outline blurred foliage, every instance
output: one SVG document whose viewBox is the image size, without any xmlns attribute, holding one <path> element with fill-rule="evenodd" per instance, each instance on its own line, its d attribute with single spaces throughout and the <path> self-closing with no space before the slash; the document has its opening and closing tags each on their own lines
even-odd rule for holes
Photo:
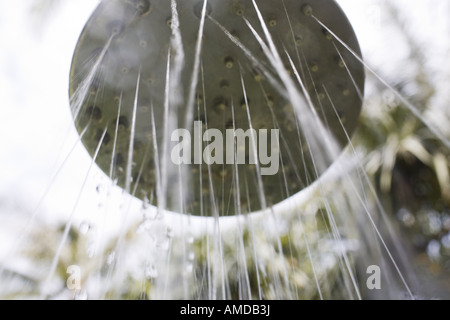
<svg viewBox="0 0 450 320">
<path fill-rule="evenodd" d="M 338 285 L 347 280 L 347 273 L 342 274 L 339 268 L 339 260 L 343 258 L 333 247 L 333 240 L 328 237 L 329 233 L 325 227 L 317 224 L 323 219 L 317 219 L 315 215 L 302 212 L 303 218 L 291 221 L 286 229 L 271 237 L 262 225 L 257 224 L 251 228 L 253 232 L 246 228 L 242 235 L 231 236 L 227 235 L 222 245 L 224 265 L 211 264 L 214 256 L 214 251 L 212 247 L 205 247 L 206 239 L 200 239 L 195 242 L 195 268 L 198 279 L 208 279 L 208 272 L 210 277 L 217 277 L 217 292 L 225 291 L 225 299 L 262 299 L 266 300 L 281 299 L 320 299 L 321 294 L 326 299 L 349 297 L 346 291 L 332 292 Z M 211 283 L 199 285 L 193 298 L 208 299 L 211 295 Z M 226 280 L 224 289 L 221 283 L 222 278 Z M 219 299 L 224 299 L 223 295 L 218 295 Z M 320 285 L 320 293 L 316 282 Z"/>
<path fill-rule="evenodd" d="M 442 287 L 446 298 L 450 293 L 450 149 L 432 133 L 422 120 L 413 115 L 394 93 L 379 84 L 373 94 L 367 98 L 367 108 L 361 119 L 361 126 L 355 141 L 358 146 L 363 146 L 367 152 L 366 170 L 373 178 L 384 205 L 395 214 L 395 219 L 399 222 L 401 234 L 406 236 L 408 244 L 414 248 L 416 260 L 424 267 L 420 272 L 430 273 L 437 278 L 441 285 L 435 284 L 437 288 Z M 421 49 L 420 40 L 403 25 L 400 10 L 392 4 L 387 4 L 387 11 L 396 23 L 397 30 L 403 37 L 409 48 L 409 59 L 405 63 L 409 70 L 414 70 L 414 77 L 402 80 L 400 75 L 395 89 L 415 105 L 426 118 L 427 111 L 437 112 L 433 104 L 437 101 L 436 97 L 439 93 L 433 85 L 433 72 L 425 68 L 426 57 Z M 411 87 L 416 88 L 411 95 Z M 442 114 L 442 118 L 446 118 L 448 114 Z"/>
</svg>

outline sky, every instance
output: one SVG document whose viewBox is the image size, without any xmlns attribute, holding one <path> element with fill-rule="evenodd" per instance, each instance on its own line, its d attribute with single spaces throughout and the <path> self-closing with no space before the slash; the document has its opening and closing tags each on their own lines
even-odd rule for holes
<svg viewBox="0 0 450 320">
<path fill-rule="evenodd" d="M 101 206 L 107 183 L 102 174 L 94 167 L 89 179 L 83 184 L 91 162 L 83 147 L 76 147 L 55 179 L 51 179 L 76 142 L 76 134 L 72 125 L 68 101 L 68 83 L 71 58 L 79 35 L 85 23 L 97 4 L 97 0 L 62 1 L 55 9 L 54 14 L 49 14 L 43 18 L 29 12 L 34 0 L 9 1 L 0 0 L 0 130 L 0 222 L 13 216 L 30 215 L 46 192 L 47 186 L 51 187 L 40 207 L 41 219 L 67 221 L 72 213 L 77 198 L 81 191 L 83 199 L 77 207 L 77 217 L 88 220 L 93 204 Z M 347 14 L 357 33 L 366 60 L 387 76 L 406 56 L 405 46 L 389 30 L 389 17 L 383 16 L 383 0 L 340 0 L 339 2 Z M 408 26 L 434 57 L 426 61 L 438 73 L 450 49 L 448 33 L 443 32 L 449 30 L 450 0 L 423 0 L 417 1 L 395 0 L 400 4 Z M 6 228 L 8 224 L 0 224 L 0 238 L 2 228 L 14 234 L 20 225 L 14 222 L 11 229 Z M 441 78 L 441 85 L 448 84 L 448 78 Z M 101 193 L 95 192 L 98 186 Z"/>
</svg>

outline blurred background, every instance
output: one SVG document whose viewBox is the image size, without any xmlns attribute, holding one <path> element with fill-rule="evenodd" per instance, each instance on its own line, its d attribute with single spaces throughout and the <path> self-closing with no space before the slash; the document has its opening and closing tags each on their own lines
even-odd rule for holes
<svg viewBox="0 0 450 320">
<path fill-rule="evenodd" d="M 85 23 L 98 4 L 97 0 L 34 0 L 12 1 L 0 0 L 0 186 L 0 299 L 31 298 L 88 299 L 108 274 L 108 267 L 114 259 L 114 231 L 121 228 L 124 202 L 120 190 L 108 187 L 108 180 L 95 166 L 90 170 L 91 158 L 77 140 L 70 112 L 68 97 L 69 73 L 74 48 Z M 374 71 L 420 111 L 420 116 L 414 115 L 401 99 L 370 72 L 367 73 L 367 88 L 360 128 L 354 138 L 354 144 L 364 155 L 363 164 L 389 217 L 391 230 L 396 236 L 397 255 L 402 268 L 409 270 L 411 285 L 424 289 L 415 298 L 450 299 L 450 148 L 433 134 L 434 129 L 450 140 L 450 65 L 447 60 L 450 49 L 450 4 L 448 0 L 395 1 L 371 0 L 339 0 L 340 4 L 348 16 L 358 36 L 365 60 Z M 108 283 L 104 297 L 119 298 L 146 298 L 151 296 L 152 280 L 157 276 L 153 264 L 126 266 L 122 276 Z M 66 288 L 67 267 L 73 264 L 82 265 L 85 270 L 102 269 L 97 273 L 85 272 L 83 282 L 90 277 L 90 288 L 74 292 Z M 132 202 L 125 244 L 138 255 L 144 249 L 134 243 L 135 224 L 142 216 L 142 203 Z M 42 287 L 68 220 L 73 222 L 52 282 L 44 282 L 49 288 Z M 324 271 L 324 280 L 329 282 L 329 298 L 348 298 L 338 293 L 341 282 L 333 280 L 332 271 Z M 296 275 L 296 286 L 304 291 L 297 297 L 315 299 L 319 296 Z M 202 237 L 188 241 L 194 252 L 201 251 Z M 199 253 L 192 268 L 203 263 Z M 183 255 L 183 251 L 174 249 L 173 256 Z M 105 210 L 107 205 L 108 218 L 99 213 Z"/>
</svg>

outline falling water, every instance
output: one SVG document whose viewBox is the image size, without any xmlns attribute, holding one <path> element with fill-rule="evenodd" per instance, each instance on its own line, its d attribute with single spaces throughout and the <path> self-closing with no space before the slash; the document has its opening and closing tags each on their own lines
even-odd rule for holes
<svg viewBox="0 0 450 320">
<path fill-rule="evenodd" d="M 316 299 L 417 298 L 421 294 L 389 213 L 369 172 L 367 162 L 370 152 L 358 146 L 359 117 L 364 110 L 365 79 L 371 79 L 405 105 L 407 113 L 419 119 L 439 143 L 448 148 L 450 139 L 411 101 L 363 59 L 355 33 L 339 6 L 332 0 L 299 1 L 283 0 L 275 9 L 272 1 L 243 0 L 239 1 L 200 0 L 186 1 L 111 0 L 101 2 L 82 32 L 73 58 L 70 82 L 70 102 L 74 125 L 84 146 L 92 159 L 68 219 L 52 246 L 50 264 L 42 266 L 37 296 L 44 298 L 108 299 L 113 298 L 172 299 Z M 82 197 L 91 191 L 86 184 L 95 170 L 99 181 L 92 213 L 82 215 L 98 221 L 96 225 L 77 218 Z M 260 151 L 262 136 L 270 141 L 266 151 L 280 153 L 276 158 L 279 168 L 274 174 L 264 175 L 268 154 Z M 9 256 L 12 256 L 32 238 L 35 215 Z M 381 269 L 381 290 L 371 290 L 368 270 L 375 266 Z M 238 129 L 249 132 L 244 144 L 246 164 L 238 163 L 242 146 L 235 141 Z M 190 154 L 180 165 L 173 162 L 173 149 L 177 144 Z M 79 267 L 82 277 L 75 289 L 68 284 L 77 284 L 76 274 L 68 271 L 69 266 Z M 172 138 L 176 128 L 192 134 L 180 141 Z M 15 286 L 14 277 L 9 277 L 2 295 Z M 211 158 L 227 157 L 229 151 L 233 156 L 224 163 L 211 162 Z M 279 133 L 278 140 L 270 140 L 276 129 Z M 215 147 L 206 158 L 207 145 Z M 230 143 L 225 130 L 232 130 Z M 225 141 L 217 141 L 220 132 Z M 200 124 L 196 133 L 194 121 Z"/>
</svg>

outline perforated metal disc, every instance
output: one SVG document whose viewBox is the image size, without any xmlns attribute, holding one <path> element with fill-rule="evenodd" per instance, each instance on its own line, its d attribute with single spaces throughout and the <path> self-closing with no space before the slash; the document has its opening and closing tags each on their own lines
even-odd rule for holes
<svg viewBox="0 0 450 320">
<path fill-rule="evenodd" d="M 169 50 L 172 37 L 172 17 L 171 0 L 110 0 L 101 2 L 87 23 L 80 37 L 73 58 L 70 81 L 70 93 L 75 125 L 88 152 L 92 157 L 101 141 L 96 164 L 120 186 L 141 199 L 148 199 L 153 205 L 160 203 L 158 190 L 162 180 L 157 177 L 158 167 L 166 169 L 167 192 L 164 203 L 168 209 L 198 215 L 232 215 L 241 212 L 252 212 L 277 203 L 300 191 L 317 179 L 324 169 L 313 165 L 310 142 L 305 141 L 303 130 L 317 130 L 315 126 L 300 128 L 302 114 L 296 114 L 279 71 L 268 57 L 248 25 L 253 27 L 264 43 L 269 44 L 254 6 L 252 0 L 209 0 L 202 41 L 201 61 L 193 107 L 192 120 L 201 120 L 205 128 L 216 128 L 224 133 L 229 128 L 248 130 L 250 117 L 254 130 L 269 129 L 280 129 L 280 146 L 269 145 L 269 149 L 279 148 L 280 154 L 279 170 L 273 175 L 260 175 L 255 165 L 248 164 L 251 145 L 246 147 L 247 163 L 236 166 L 229 164 L 212 164 L 209 168 L 205 163 L 186 165 L 180 170 L 166 157 L 165 166 L 161 161 L 164 148 L 164 125 L 168 119 L 175 119 L 178 127 L 184 127 L 195 58 L 197 37 L 203 5 L 203 0 L 177 1 L 182 49 L 172 47 L 170 64 L 172 72 L 167 72 Z M 257 0 L 257 4 L 286 70 L 299 93 L 304 92 L 296 76 L 297 71 L 312 101 L 315 111 L 342 149 L 348 141 L 345 132 L 350 134 L 355 130 L 362 105 L 361 95 L 364 90 L 364 72 L 360 62 L 314 19 L 319 19 L 354 51 L 360 55 L 358 42 L 346 16 L 333 0 Z M 177 57 L 183 52 L 183 66 L 179 80 L 174 87 L 170 87 L 169 100 L 165 99 L 167 75 L 174 77 Z M 155 148 L 152 130 L 152 111 L 154 115 L 157 149 Z M 166 104 L 169 108 L 167 119 L 164 112 Z M 193 122 L 186 128 L 193 133 Z M 127 172 L 131 172 L 131 178 L 127 180 Z M 133 116 L 136 94 L 136 112 Z M 288 56 L 296 67 L 291 66 Z M 133 152 L 130 158 L 130 143 Z M 159 159 L 154 158 L 158 151 Z M 245 100 L 243 86 L 247 95 Z"/>
</svg>

